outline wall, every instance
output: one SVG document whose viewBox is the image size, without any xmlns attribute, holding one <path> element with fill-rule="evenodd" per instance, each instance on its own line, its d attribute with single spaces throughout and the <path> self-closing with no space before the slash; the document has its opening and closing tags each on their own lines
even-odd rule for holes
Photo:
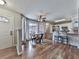
<svg viewBox="0 0 79 59">
<path fill-rule="evenodd" d="M 47 39 L 52 39 L 52 27 L 53 25 L 49 23 L 46 23 L 46 25 L 45 29 L 46 27 L 45 32 L 46 32 L 45 37 Z"/>
<path fill-rule="evenodd" d="M 46 23 L 46 25 L 45 29 L 46 27 L 45 31 L 51 33 L 52 33 L 52 24 L 48 23 Z"/>
<path fill-rule="evenodd" d="M 17 44 L 16 43 L 16 31 L 17 29 L 21 29 L 21 15 L 20 14 L 6 8 L 4 8 L 0 7 L 0 16 L 4 16 L 8 18 L 10 22 L 9 27 L 10 25 L 10 31 L 13 31 L 13 35 L 11 40 L 13 40 L 13 43 L 11 45 Z M 6 29 L 5 27 L 4 29 Z M 0 23 L 0 25 L 1 25 L 1 24 Z M 1 44 L 0 43 L 0 45 L 1 45 Z"/>
</svg>

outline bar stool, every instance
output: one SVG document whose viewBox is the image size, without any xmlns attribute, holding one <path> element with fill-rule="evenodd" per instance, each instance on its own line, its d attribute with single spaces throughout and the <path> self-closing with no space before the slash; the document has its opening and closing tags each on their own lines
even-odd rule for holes
<svg viewBox="0 0 79 59">
<path fill-rule="evenodd" d="M 63 44 L 65 41 L 67 45 L 69 43 L 69 39 L 68 36 L 62 36 Z"/>
</svg>

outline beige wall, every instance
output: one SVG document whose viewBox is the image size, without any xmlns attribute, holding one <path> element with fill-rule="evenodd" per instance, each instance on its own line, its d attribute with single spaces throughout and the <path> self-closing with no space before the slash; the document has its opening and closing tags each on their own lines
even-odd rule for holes
<svg viewBox="0 0 79 59">
<path fill-rule="evenodd" d="M 51 36 L 52 32 L 52 27 L 53 25 L 49 23 L 46 23 L 46 30 L 45 28 L 46 34 L 46 39 L 51 39 L 52 35 Z"/>
<path fill-rule="evenodd" d="M 20 14 L 10 10 L 6 8 L 1 8 L 0 6 L 0 16 L 3 16 L 8 18 L 9 20 L 9 24 L 10 22 L 9 26 L 9 30 L 12 31 L 13 31 L 13 35 L 11 39 L 12 40 L 15 42 L 11 43 L 11 45 L 14 45 L 16 41 L 16 31 L 17 29 L 21 29 L 21 15 Z M 1 24 L 0 24 L 0 25 L 4 26 Z M 1 44 L 0 44 L 0 45 L 4 46 Z M 6 29 L 5 27 L 4 29 Z M 0 40 L 0 42 L 1 42 L 1 41 Z"/>
<path fill-rule="evenodd" d="M 45 32 L 52 33 L 52 27 L 53 25 L 49 23 L 46 23 Z"/>
</svg>

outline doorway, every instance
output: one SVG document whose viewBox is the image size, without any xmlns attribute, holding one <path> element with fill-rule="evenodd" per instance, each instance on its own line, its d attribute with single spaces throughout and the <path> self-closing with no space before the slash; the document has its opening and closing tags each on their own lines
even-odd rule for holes
<svg viewBox="0 0 79 59">
<path fill-rule="evenodd" d="M 14 32 L 13 25 L 14 21 L 13 23 L 13 17 L 9 18 L 9 19 L 5 17 L 0 17 L 0 49 L 9 48 L 7 47 L 12 47 L 14 43 L 13 34 L 14 33 L 13 30 Z M 11 20 L 10 21 L 10 19 L 11 19 Z"/>
</svg>

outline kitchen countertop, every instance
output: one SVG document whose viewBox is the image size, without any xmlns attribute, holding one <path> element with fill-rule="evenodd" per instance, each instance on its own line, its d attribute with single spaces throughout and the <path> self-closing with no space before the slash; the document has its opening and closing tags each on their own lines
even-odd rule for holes
<svg viewBox="0 0 79 59">
<path fill-rule="evenodd" d="M 79 34 L 79 33 L 69 32 L 66 34 L 71 35 L 78 36 Z"/>
<path fill-rule="evenodd" d="M 69 32 L 68 34 L 70 41 L 69 39 L 69 44 L 75 46 L 77 46 L 79 49 L 79 33 Z"/>
</svg>

